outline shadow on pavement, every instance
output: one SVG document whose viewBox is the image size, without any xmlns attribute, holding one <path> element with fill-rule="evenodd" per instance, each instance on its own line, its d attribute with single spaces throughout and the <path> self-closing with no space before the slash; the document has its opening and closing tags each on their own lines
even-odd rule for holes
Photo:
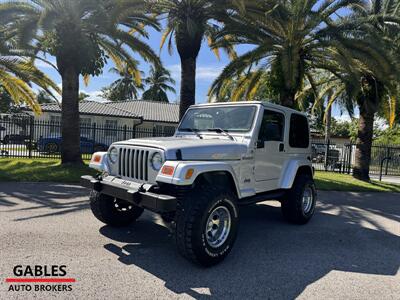
<svg viewBox="0 0 400 300">
<path fill-rule="evenodd" d="M 400 266 L 400 237 L 388 232 L 368 215 L 372 212 L 396 221 L 399 217 L 399 210 L 395 211 L 390 200 L 388 206 L 374 203 L 373 196 L 359 199 L 356 195 L 351 201 L 333 193 L 330 200 L 323 200 L 318 212 L 309 224 L 302 226 L 286 224 L 280 215 L 280 208 L 262 204 L 241 208 L 241 222 L 238 239 L 231 253 L 223 263 L 210 269 L 206 269 L 193 265 L 178 255 L 168 229 L 154 222 L 155 216 L 141 219 L 129 229 L 116 229 L 106 226 L 100 229 L 101 234 L 115 241 L 127 244 L 121 247 L 113 243 L 105 244 L 105 249 L 115 254 L 118 260 L 124 264 L 137 266 L 164 281 L 167 288 L 178 294 L 185 293 L 197 299 L 214 298 L 255 298 L 296 298 L 306 287 L 334 270 L 369 274 L 388 275 L 395 276 Z M 365 228 L 361 225 L 366 219 L 374 229 Z M 334 213 L 329 210 L 334 208 L 338 211 Z"/>
<path fill-rule="evenodd" d="M 88 200 L 89 190 L 79 186 L 53 183 L 2 183 L 0 186 L 0 209 L 4 212 L 29 211 L 33 211 L 44 208 L 51 209 L 52 212 L 43 214 L 31 215 L 27 217 L 15 219 L 15 221 L 20 221 L 58 215 L 62 215 L 78 211 L 89 208 Z"/>
</svg>

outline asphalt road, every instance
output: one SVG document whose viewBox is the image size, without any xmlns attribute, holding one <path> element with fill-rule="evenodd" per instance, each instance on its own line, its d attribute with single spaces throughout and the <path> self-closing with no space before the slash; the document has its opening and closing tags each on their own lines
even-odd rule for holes
<svg viewBox="0 0 400 300">
<path fill-rule="evenodd" d="M 318 212 L 307 226 L 296 226 L 287 224 L 282 220 L 278 203 L 270 202 L 246 207 L 241 210 L 241 225 L 237 242 L 229 257 L 221 264 L 209 270 L 195 266 L 180 257 L 175 250 L 169 231 L 158 217 L 152 214 L 146 214 L 132 227 L 118 230 L 103 225 L 94 218 L 88 208 L 87 190 L 81 187 L 56 184 L 28 184 L 0 183 L 0 299 L 48 299 L 52 298 L 107 299 L 165 299 L 169 298 L 224 299 L 340 299 L 400 299 L 400 194 L 382 194 L 331 192 L 319 192 Z M 56 292 L 9 292 L 11 284 L 5 282 L 5 278 L 14 277 L 13 268 L 17 265 L 67 265 L 67 277 L 76 278 L 77 282 L 71 284 L 72 291 Z"/>
</svg>

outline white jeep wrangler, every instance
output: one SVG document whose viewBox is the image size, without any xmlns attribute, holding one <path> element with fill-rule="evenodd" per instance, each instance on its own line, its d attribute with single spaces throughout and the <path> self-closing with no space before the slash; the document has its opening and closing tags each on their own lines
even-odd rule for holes
<svg viewBox="0 0 400 300">
<path fill-rule="evenodd" d="M 239 205 L 250 204 L 272 199 L 280 201 L 284 217 L 291 222 L 304 225 L 313 216 L 316 202 L 316 193 L 311 162 L 311 152 L 308 121 L 305 115 L 294 110 L 265 102 L 236 102 L 232 103 L 204 104 L 192 106 L 186 113 L 178 129 L 173 137 L 136 139 L 114 143 L 107 152 L 97 152 L 93 156 L 89 166 L 102 172 L 96 177 L 83 176 L 81 182 L 83 186 L 91 188 L 90 202 L 92 211 L 97 219 L 112 226 L 125 226 L 135 221 L 147 209 L 160 214 L 164 220 L 173 225 L 177 247 L 180 253 L 190 260 L 205 266 L 213 265 L 223 260 L 232 249 L 237 233 L 239 221 Z"/>
</svg>

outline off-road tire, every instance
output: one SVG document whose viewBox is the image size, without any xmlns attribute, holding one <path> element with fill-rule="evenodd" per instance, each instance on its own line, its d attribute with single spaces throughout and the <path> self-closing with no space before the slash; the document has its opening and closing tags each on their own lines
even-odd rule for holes
<svg viewBox="0 0 400 300">
<path fill-rule="evenodd" d="M 236 238 L 239 224 L 239 216 L 236 195 L 230 191 L 215 187 L 203 183 L 198 185 L 195 189 L 178 198 L 176 216 L 176 227 L 175 236 L 177 248 L 181 255 L 193 262 L 202 266 L 207 267 L 217 264 L 223 260 L 228 255 L 232 248 Z M 211 247 L 207 241 L 206 234 L 206 225 L 210 214 L 214 209 L 219 207 L 225 207 L 230 213 L 231 226 L 224 243 L 216 248 Z"/>
<path fill-rule="evenodd" d="M 287 191 L 282 199 L 281 204 L 282 213 L 286 220 L 292 223 L 297 224 L 306 224 L 312 217 L 315 211 L 315 207 L 317 199 L 316 187 L 313 179 L 308 175 L 301 175 L 303 174 L 297 176 L 295 180 L 291 189 Z M 312 195 L 312 203 L 310 208 L 306 211 L 304 210 L 303 203 L 303 195 L 306 189 L 306 188 L 310 188 Z"/>
<path fill-rule="evenodd" d="M 120 227 L 127 226 L 131 224 L 137 220 L 141 215 L 143 213 L 144 209 L 111 196 L 105 195 L 95 191 L 92 191 L 90 195 L 90 205 L 92 212 L 97 219 L 102 222 L 108 225 L 115 227 Z M 118 200 L 119 203 L 124 203 L 127 205 L 131 206 L 131 209 L 124 211 L 119 210 L 116 208 L 114 200 Z"/>
<path fill-rule="evenodd" d="M 176 213 L 174 212 L 170 213 L 166 213 L 162 214 L 161 215 L 162 220 L 166 223 L 170 223 L 175 221 Z"/>
</svg>

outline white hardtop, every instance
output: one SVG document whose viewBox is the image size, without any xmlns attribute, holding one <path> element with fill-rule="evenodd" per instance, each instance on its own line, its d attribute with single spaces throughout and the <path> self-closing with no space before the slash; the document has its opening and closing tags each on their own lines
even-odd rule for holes
<svg viewBox="0 0 400 300">
<path fill-rule="evenodd" d="M 262 105 L 266 108 L 270 108 L 274 109 L 283 110 L 292 113 L 302 114 L 302 115 L 306 116 L 306 114 L 302 112 L 280 105 L 265 101 L 239 101 L 235 102 L 225 102 L 205 103 L 192 105 L 190 108 L 210 107 L 217 106 L 227 106 L 254 105 Z"/>
</svg>

